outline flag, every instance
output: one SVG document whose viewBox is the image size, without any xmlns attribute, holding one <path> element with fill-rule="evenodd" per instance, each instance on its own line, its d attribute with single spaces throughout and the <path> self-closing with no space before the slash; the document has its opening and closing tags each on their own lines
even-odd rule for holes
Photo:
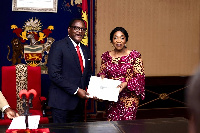
<svg viewBox="0 0 200 133">
<path fill-rule="evenodd" d="M 82 0 L 82 19 L 83 19 L 85 23 L 85 28 L 86 26 L 87 30 L 85 33 L 85 35 L 81 42 L 82 43 L 87 46 L 88 46 L 88 7 L 87 0 Z"/>
</svg>

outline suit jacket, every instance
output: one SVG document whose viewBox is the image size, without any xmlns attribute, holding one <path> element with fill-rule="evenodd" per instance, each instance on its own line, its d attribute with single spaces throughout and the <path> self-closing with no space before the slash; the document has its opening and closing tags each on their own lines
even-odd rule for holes
<svg viewBox="0 0 200 133">
<path fill-rule="evenodd" d="M 3 95 L 1 91 L 0 92 L 0 109 L 2 110 L 3 107 L 7 105 L 8 105 L 7 101 Z"/>
<path fill-rule="evenodd" d="M 91 75 L 91 60 L 90 51 L 87 46 L 81 44 L 81 49 L 82 49 L 85 60 L 85 65 L 83 74 L 82 74 L 78 56 L 73 44 L 72 43 L 69 37 L 67 37 L 62 40 L 56 42 L 52 44 L 49 55 L 48 60 L 48 72 L 51 82 L 50 88 L 49 91 L 49 99 L 48 106 L 59 109 L 66 110 L 71 110 L 75 109 L 75 108 L 78 103 L 80 99 L 77 95 L 74 95 L 74 94 L 78 88 L 85 89 L 89 83 L 89 79 Z"/>
</svg>

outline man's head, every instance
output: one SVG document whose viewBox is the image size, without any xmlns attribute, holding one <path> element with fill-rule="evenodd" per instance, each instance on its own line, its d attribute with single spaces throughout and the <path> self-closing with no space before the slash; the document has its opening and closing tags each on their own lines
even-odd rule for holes
<svg viewBox="0 0 200 133">
<path fill-rule="evenodd" d="M 69 23 L 68 30 L 68 34 L 71 39 L 76 43 L 78 44 L 83 38 L 85 34 L 86 30 L 85 24 L 83 19 L 74 19 Z"/>
</svg>

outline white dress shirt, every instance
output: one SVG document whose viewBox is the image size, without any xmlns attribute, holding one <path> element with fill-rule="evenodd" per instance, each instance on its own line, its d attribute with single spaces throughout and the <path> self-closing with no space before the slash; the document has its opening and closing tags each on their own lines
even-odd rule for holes
<svg viewBox="0 0 200 133">
<path fill-rule="evenodd" d="M 85 60 L 82 50 L 80 46 L 80 44 L 81 43 L 77 44 L 69 37 L 69 34 L 68 36 L 72 42 L 76 51 L 77 51 L 76 45 L 77 46 L 78 45 L 79 47 L 80 53 L 82 57 L 83 63 L 84 68 L 85 66 Z M 74 94 L 74 95 L 77 94 L 77 93 L 79 89 L 79 87 L 78 87 L 75 93 Z"/>
<path fill-rule="evenodd" d="M 83 63 L 84 68 L 85 66 L 85 60 L 82 50 L 80 46 L 80 44 L 81 43 L 77 44 L 69 37 L 73 44 L 76 51 L 77 51 L 76 45 L 77 47 L 78 44 L 79 47 L 80 53 L 82 57 Z"/>
</svg>

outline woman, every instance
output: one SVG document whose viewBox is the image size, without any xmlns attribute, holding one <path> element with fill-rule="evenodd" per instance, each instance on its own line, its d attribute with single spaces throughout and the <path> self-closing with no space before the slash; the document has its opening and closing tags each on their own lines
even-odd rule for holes
<svg viewBox="0 0 200 133">
<path fill-rule="evenodd" d="M 144 90 L 145 82 L 145 77 L 143 65 L 141 57 L 141 54 L 135 50 L 132 50 L 132 51 L 127 48 L 126 44 L 128 40 L 128 34 L 126 30 L 124 28 L 120 27 L 115 27 L 110 34 L 110 40 L 114 48 L 114 50 L 103 53 L 101 57 L 102 59 L 101 63 L 100 72 L 96 75 L 98 76 L 121 81 L 121 84 L 117 86 L 120 87 L 120 91 L 118 101 L 116 102 L 109 102 L 108 106 L 106 110 L 107 118 L 110 121 L 129 120 L 133 120 L 136 118 L 136 114 L 140 98 L 143 100 L 145 96 L 145 88 Z"/>
</svg>

